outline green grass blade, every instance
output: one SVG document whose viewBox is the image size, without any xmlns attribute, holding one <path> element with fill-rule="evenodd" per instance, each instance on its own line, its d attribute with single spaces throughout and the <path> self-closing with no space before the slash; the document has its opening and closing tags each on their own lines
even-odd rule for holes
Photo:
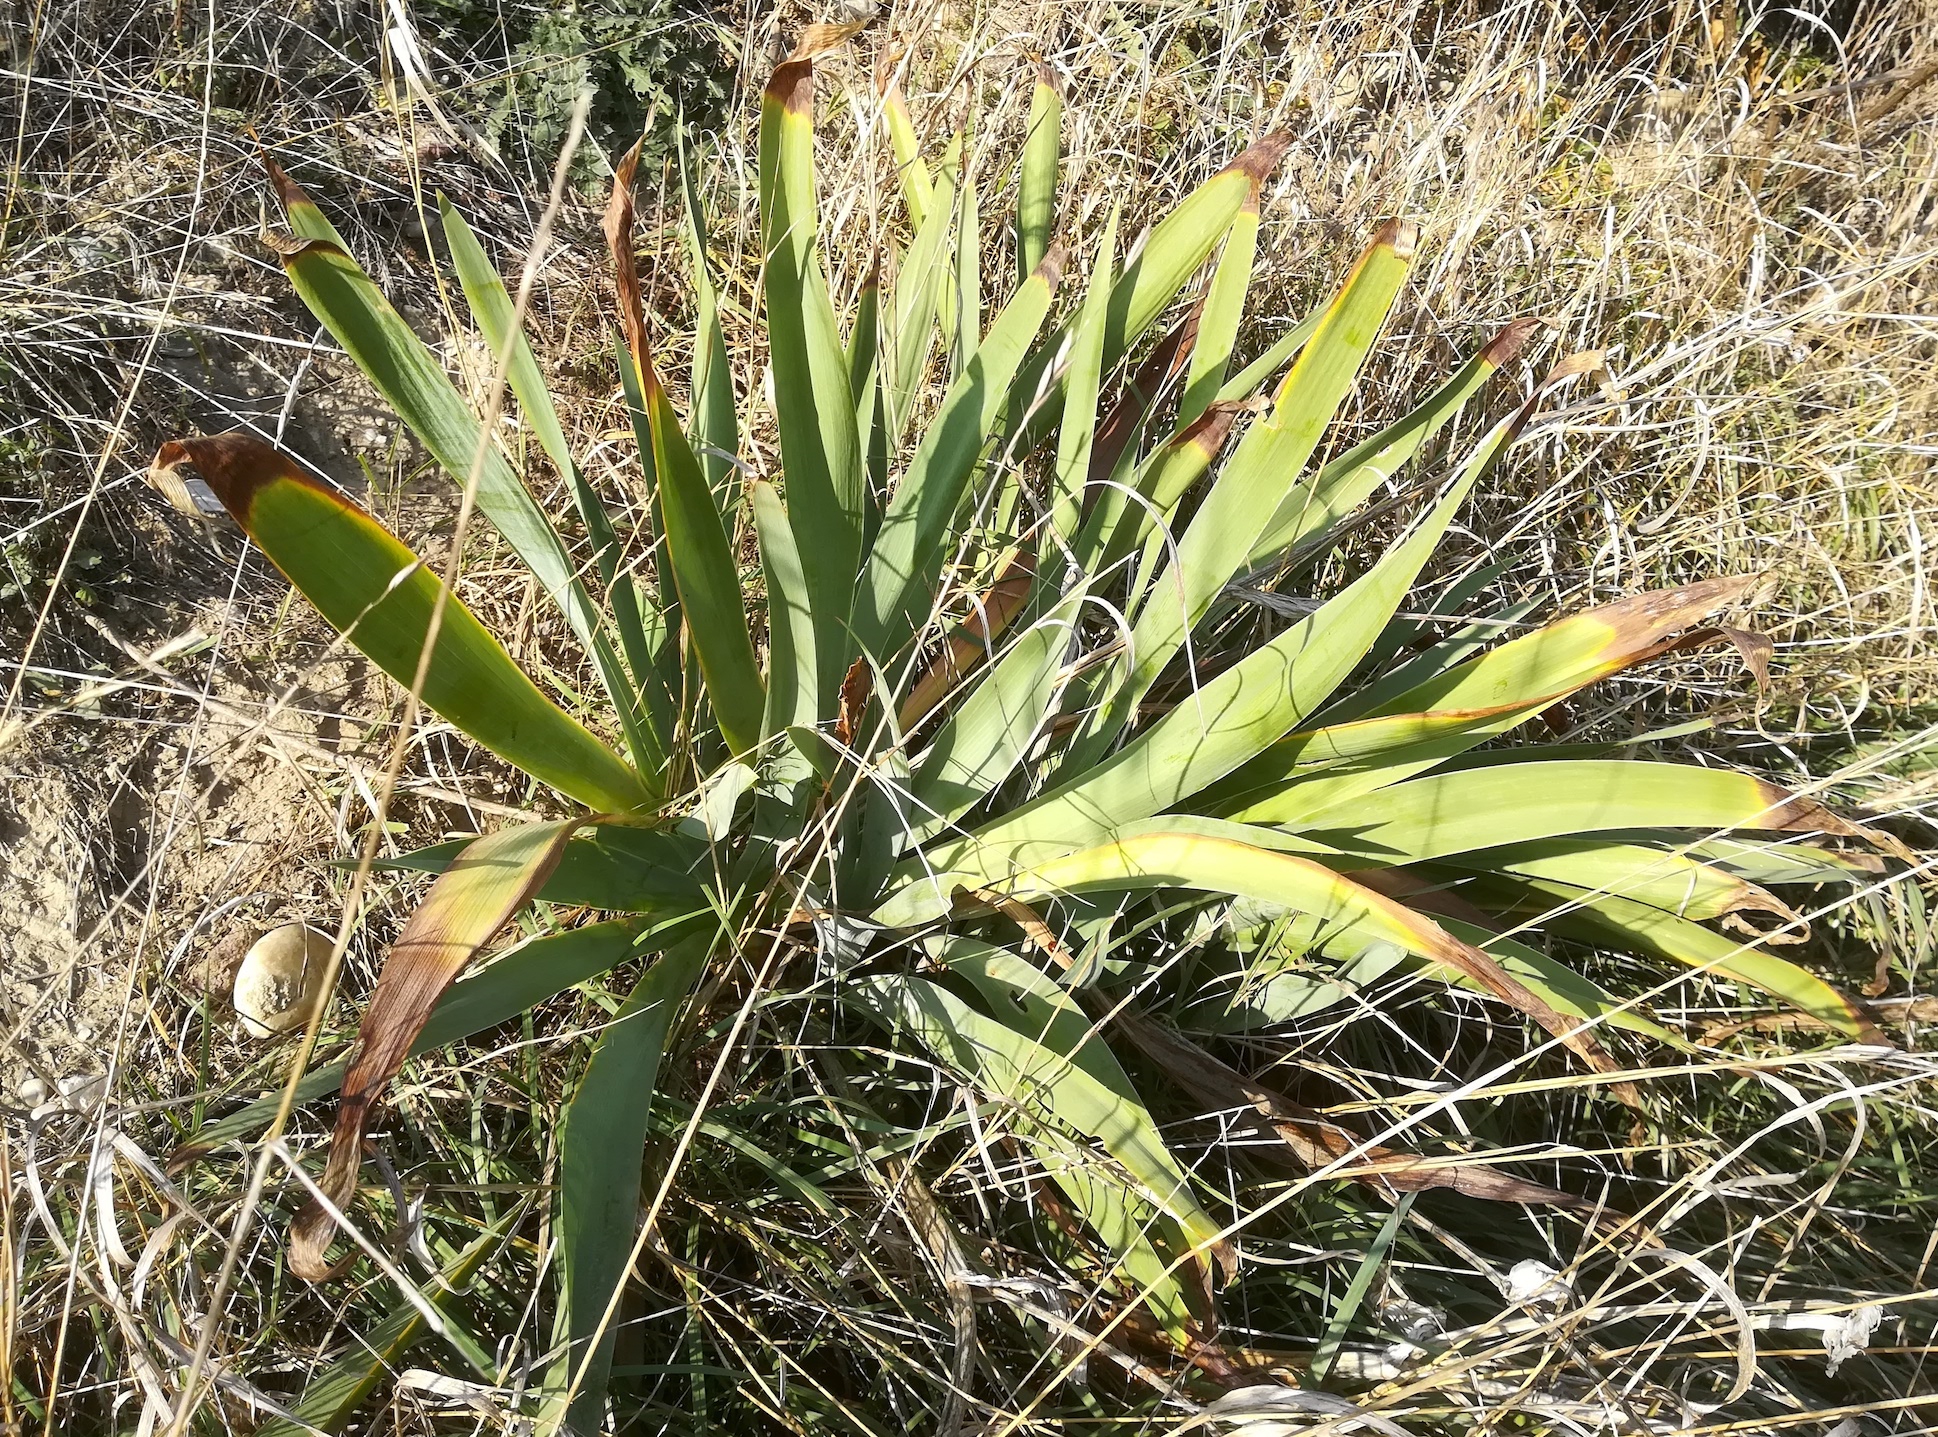
<svg viewBox="0 0 1938 1437">
<path fill-rule="evenodd" d="M 884 84 L 882 94 L 883 109 L 905 208 L 911 228 L 919 230 L 933 207 L 934 178 L 922 156 L 905 97 L 898 82 L 891 75 Z"/>
<path fill-rule="evenodd" d="M 536 897 L 541 901 L 568 907 L 583 907 L 614 912 L 660 914 L 689 911 L 705 905 L 705 887 L 712 874 L 710 848 L 704 840 L 679 831 L 614 824 L 593 825 L 567 843 Z M 443 873 L 472 840 L 460 837 L 376 863 L 382 871 Z"/>
<path fill-rule="evenodd" d="M 712 946 L 713 935 L 704 934 L 682 941 L 648 968 L 597 1041 L 578 1088 L 561 1117 L 558 1224 L 560 1301 L 555 1344 L 559 1352 L 546 1379 L 552 1411 L 540 1424 L 550 1430 L 563 1419 L 577 1432 L 595 1432 L 601 1427 L 616 1332 L 604 1319 L 616 1292 L 625 1281 L 640 1203 L 642 1157 L 660 1064 L 676 1013 L 700 975 Z M 576 1377 L 579 1387 L 569 1409 L 559 1410 L 559 1400 Z"/>
<path fill-rule="evenodd" d="M 1567 884 L 1646 904 L 1695 921 L 1714 919 L 1733 912 L 1757 910 L 1787 916 L 1790 911 L 1770 894 L 1735 874 L 1684 854 L 1597 838 L 1560 837 L 1454 855 L 1449 861 L 1457 867 Z"/>
<path fill-rule="evenodd" d="M 159 470 L 192 462 L 242 527 L 329 623 L 396 681 L 408 687 L 415 679 L 441 582 L 420 559 L 357 505 L 298 469 L 291 460 L 258 439 L 241 432 L 166 444 L 156 460 Z M 650 808 L 653 796 L 632 769 L 587 730 L 544 696 L 461 601 L 448 596 L 421 693 L 426 705 L 479 743 L 550 786 L 600 813 Z"/>
<path fill-rule="evenodd" d="M 1026 283 L 1046 255 L 1055 226 L 1058 177 L 1061 153 L 1062 96 L 1056 75 L 1047 64 L 1039 60 L 1029 109 L 1019 176 L 1016 218 L 1018 284 Z"/>
</svg>

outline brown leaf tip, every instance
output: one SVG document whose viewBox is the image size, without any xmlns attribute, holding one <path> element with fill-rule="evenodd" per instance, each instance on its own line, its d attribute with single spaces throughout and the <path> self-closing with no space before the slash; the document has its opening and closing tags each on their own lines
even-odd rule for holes
<svg viewBox="0 0 1938 1437">
<path fill-rule="evenodd" d="M 802 32 L 793 50 L 788 57 L 789 62 L 810 61 L 839 47 L 863 29 L 868 22 L 864 19 L 810 24 Z"/>
<path fill-rule="evenodd" d="M 1277 165 L 1291 146 L 1293 138 L 1290 132 L 1282 130 L 1272 132 L 1257 140 L 1231 162 L 1227 171 L 1244 174 L 1249 179 L 1254 198 L 1264 180 Z"/>
<path fill-rule="evenodd" d="M 766 87 L 765 100 L 790 115 L 811 115 L 813 104 L 813 65 L 811 60 L 790 58 L 776 67 Z"/>
<path fill-rule="evenodd" d="M 1068 258 L 1068 245 L 1058 240 L 1050 246 L 1034 272 L 1033 277 L 1043 279 L 1051 293 L 1055 293 L 1060 284 Z"/>
<path fill-rule="evenodd" d="M 1511 321 L 1496 332 L 1488 342 L 1480 356 L 1483 363 L 1493 368 L 1503 367 L 1517 356 L 1536 332 L 1547 325 L 1547 321 L 1538 317 L 1525 317 Z"/>
<path fill-rule="evenodd" d="M 298 205 L 310 205 L 314 208 L 314 202 L 302 188 L 296 184 L 267 151 L 261 151 L 260 159 L 277 194 L 280 203 L 286 212 Z"/>
<path fill-rule="evenodd" d="M 273 481 L 287 479 L 329 492 L 268 443 L 245 431 L 232 431 L 221 435 L 168 441 L 159 450 L 150 468 L 150 482 L 167 495 L 173 491 L 169 482 L 180 467 L 192 465 L 233 516 L 245 525 L 256 494 Z"/>
<path fill-rule="evenodd" d="M 1399 218 L 1389 218 L 1381 224 L 1373 239 L 1373 247 L 1386 247 L 1400 260 L 1411 260 L 1417 251 L 1419 232 L 1417 223 Z"/>
<path fill-rule="evenodd" d="M 1037 86 L 1049 89 L 1061 99 L 1062 92 L 1060 80 L 1055 71 L 1041 55 L 1034 57 L 1035 81 Z"/>
</svg>

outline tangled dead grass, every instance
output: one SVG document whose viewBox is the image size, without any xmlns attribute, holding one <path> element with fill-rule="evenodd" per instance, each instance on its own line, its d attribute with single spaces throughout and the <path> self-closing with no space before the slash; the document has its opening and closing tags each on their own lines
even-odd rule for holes
<svg viewBox="0 0 1938 1437">
<path fill-rule="evenodd" d="M 1556 350 L 1605 349 L 1610 385 L 1554 417 L 1472 508 L 1463 564 L 1502 564 L 1489 592 L 1569 603 L 1723 572 L 1768 574 L 1754 621 L 1778 646 L 1770 693 L 1752 704 L 1730 671 L 1688 663 L 1621 684 L 1573 719 L 1585 733 L 1692 724 L 1685 741 L 1864 805 L 1917 845 L 1933 804 L 1930 533 L 1938 426 L 1938 13 L 1924 0 L 1775 12 L 1472 1 L 1444 6 L 1005 4 L 884 11 L 836 63 L 825 217 L 837 293 L 853 292 L 891 223 L 894 178 L 872 105 L 878 59 L 894 43 L 918 124 L 932 141 L 979 114 L 985 216 L 1003 214 L 1026 55 L 1046 53 L 1069 84 L 1068 228 L 1180 193 L 1269 125 L 1298 137 L 1268 196 L 1258 345 L 1321 298 L 1379 215 L 1417 216 L 1428 256 L 1345 426 L 1376 421 L 1502 320 L 1543 315 Z M 229 1167 L 164 1178 L 153 1161 L 222 1093 L 253 1090 L 277 1068 L 208 998 L 239 930 L 333 915 L 388 735 L 391 697 L 307 620 L 231 533 L 160 514 L 138 481 L 156 439 L 249 422 L 358 487 L 410 538 L 449 521 L 440 486 L 294 305 L 263 248 L 252 127 L 326 203 L 377 277 L 428 334 L 464 335 L 432 275 L 422 213 L 439 189 L 515 256 L 545 188 L 478 150 L 464 116 L 504 66 L 441 44 L 436 11 L 413 15 L 428 71 L 412 92 L 371 9 L 128 7 L 105 0 L 9 11 L 0 266 L 0 454 L 8 876 L 0 887 L 6 1146 L 0 1149 L 0 1430 L 155 1430 L 172 1414 L 241 1189 Z M 1934 1310 L 1927 887 L 1918 873 L 1813 917 L 1818 961 L 1883 943 L 1897 1054 L 1837 1050 L 1686 983 L 1657 993 L 1658 1010 L 1707 1044 L 1681 1068 L 1648 1070 L 1664 1116 L 1646 1140 L 1598 1125 L 1580 1085 L 1450 1062 L 1491 1019 L 1402 989 L 1279 1036 L 1262 1056 L 1302 1068 L 1329 1113 L 1464 1162 L 1470 1149 L 1643 1215 L 1666 1249 L 1610 1244 L 1548 1216 L 1374 1197 L 1272 1169 L 1235 1115 L 1178 1113 L 1167 1136 L 1257 1220 L 1228 1336 L 1304 1389 L 1274 1420 L 1668 1431 L 1928 1430 Z M 641 1372 L 640 1430 L 927 1428 L 948 1412 L 991 1432 L 1049 1430 L 1118 1413 L 1243 1430 L 1243 1405 L 1193 1414 L 1132 1325 L 1095 1336 L 1096 1274 L 998 1251 L 974 1284 L 936 1258 L 911 1171 L 923 1157 L 936 1203 L 1027 1225 L 1032 1172 L 960 1092 L 900 1069 L 886 1082 L 933 1113 L 910 1153 L 876 1153 L 833 1098 L 845 1077 L 811 1007 L 776 1007 L 676 1180 L 659 1266 L 624 1317 L 621 1363 Z M 391 1137 L 398 1262 L 415 1285 L 480 1234 L 501 1234 L 442 1344 L 407 1358 L 471 1377 L 389 1381 L 364 1430 L 512 1426 L 543 1324 L 549 1128 L 579 1047 L 615 1001 L 598 982 L 509 1031 L 416 1066 Z M 272 1229 L 243 1252 L 194 1430 L 248 1429 L 400 1306 L 384 1276 L 326 1295 L 288 1286 Z M 541 276 L 541 344 L 588 452 L 620 469 L 591 207 L 575 207 Z M 396 847 L 489 826 L 512 792 L 506 774 L 427 725 L 387 814 Z M 465 592 L 524 660 L 572 689 L 583 675 L 483 544 Z M 360 993 L 410 890 L 392 887 L 366 913 L 347 986 Z M 729 42 L 752 75 L 806 14 L 749 15 Z M 685 316 L 670 227 L 648 295 L 674 323 Z M 751 167 L 747 134 L 719 137 L 720 200 Z M 757 255 L 726 255 L 733 294 L 751 297 Z M 693 1071 L 723 1059 L 701 1022 Z"/>
</svg>

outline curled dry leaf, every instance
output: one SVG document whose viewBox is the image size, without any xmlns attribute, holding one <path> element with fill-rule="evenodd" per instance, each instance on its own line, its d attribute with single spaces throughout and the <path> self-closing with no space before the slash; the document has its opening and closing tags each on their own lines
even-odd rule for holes
<svg viewBox="0 0 1938 1437">
<path fill-rule="evenodd" d="M 320 1188 L 337 1210 L 345 1208 L 354 1193 L 365 1134 L 385 1087 L 401 1066 L 440 997 L 473 958 L 535 894 L 559 862 L 565 843 L 586 820 L 571 819 L 512 828 L 474 840 L 439 878 L 407 922 L 381 973 L 359 1031 L 358 1047 L 343 1081 L 342 1097 Z M 298 1216 L 292 1228 L 291 1270 L 311 1281 L 325 1280 L 334 1272 L 326 1257 L 336 1220 L 321 1202 L 311 1201 Z"/>
</svg>

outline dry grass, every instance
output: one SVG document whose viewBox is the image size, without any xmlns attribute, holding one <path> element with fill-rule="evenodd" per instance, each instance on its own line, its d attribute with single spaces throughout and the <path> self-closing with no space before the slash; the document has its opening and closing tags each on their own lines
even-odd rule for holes
<svg viewBox="0 0 1938 1437">
<path fill-rule="evenodd" d="M 394 697 L 329 642 L 234 536 L 161 513 L 139 473 L 168 433 L 252 422 L 354 484 L 411 538 L 449 521 L 446 492 L 313 332 L 256 235 L 262 194 L 246 124 L 330 207 L 367 264 L 429 334 L 462 335 L 428 264 L 422 206 L 439 189 L 515 255 L 545 187 L 478 156 L 463 128 L 508 61 L 452 45 L 418 12 L 441 109 L 389 103 L 375 11 L 323 2 L 241 10 L 39 0 L 0 15 L 7 181 L 0 249 L 0 640 L 8 880 L 0 888 L 0 1162 L 0 1431 L 150 1431 L 171 1412 L 243 1186 L 238 1163 L 200 1164 L 170 1187 L 152 1165 L 219 1095 L 256 1089 L 276 1068 L 200 990 L 239 933 L 285 915 L 334 920 L 394 717 Z M 998 5 L 885 12 L 829 70 L 826 216 L 837 293 L 854 287 L 896 210 L 885 142 L 870 132 L 875 57 L 900 38 L 916 120 L 935 138 L 970 109 L 981 115 L 985 223 L 1005 215 L 1023 55 L 1044 51 L 1071 83 L 1068 227 L 1088 232 L 1117 195 L 1154 210 L 1273 124 L 1299 137 L 1268 198 L 1258 345 L 1326 293 L 1378 216 L 1402 210 L 1423 222 L 1426 256 L 1347 426 L 1385 416 L 1509 317 L 1550 317 L 1555 351 L 1605 348 L 1616 392 L 1579 397 L 1490 484 L 1452 561 L 1505 563 L 1489 592 L 1573 604 L 1655 583 L 1758 569 L 1771 581 L 1753 622 L 1778 641 L 1773 690 L 1761 704 L 1725 665 L 1681 664 L 1614 687 L 1575 719 L 1599 734 L 1703 720 L 1682 742 L 1862 804 L 1921 846 L 1937 799 L 1931 645 L 1938 383 L 1938 8 L 1906 0 L 1750 21 L 1702 6 Z M 1173 1111 L 1167 1137 L 1245 1212 L 1250 1277 L 1227 1297 L 1228 1338 L 1297 1373 L 1324 1351 L 1330 1389 L 1401 1425 L 1686 1431 L 1930 1430 L 1937 1246 L 1926 884 L 1920 874 L 1817 914 L 1810 954 L 1833 969 L 1884 942 L 1902 1053 L 1830 1050 L 1780 1021 L 1722 1033 L 1742 1012 L 1704 984 L 1669 984 L 1653 1002 L 1707 1044 L 1684 1068 L 1649 1070 L 1661 1128 L 1642 1141 L 1575 1085 L 1484 1061 L 1489 1013 L 1405 988 L 1275 1038 L 1258 1056 L 1306 1069 L 1315 1103 L 1451 1159 L 1479 1145 L 1513 1153 L 1518 1170 L 1644 1215 L 1671 1255 L 1606 1243 L 1551 1215 L 1422 1198 L 1395 1227 L 1371 1194 L 1272 1169 L 1233 1116 Z M 851 1047 L 815 984 L 767 1001 L 742 1052 L 695 1022 L 671 1094 L 690 1100 L 719 1062 L 738 1065 L 671 1186 L 662 1242 L 621 1333 L 642 1430 L 928 1431 L 953 1410 L 987 1431 L 1174 1430 L 1195 1405 L 1131 1331 L 1097 1340 L 1098 1282 L 1030 1199 L 1030 1172 L 990 1118 L 938 1074 Z M 526 1024 L 413 1067 L 383 1145 L 403 1176 L 370 1207 L 416 1235 L 395 1249 L 412 1282 L 496 1223 L 512 1232 L 453 1316 L 457 1338 L 406 1359 L 475 1381 L 467 1407 L 407 1385 L 364 1410 L 364 1431 L 505 1429 L 548 1339 L 545 1208 L 520 1205 L 552 1172 L 551 1118 L 621 980 L 549 1003 Z M 313 1292 L 283 1276 L 275 1216 L 244 1252 L 194 1431 L 246 1430 L 400 1302 L 383 1275 Z M 620 473 L 592 210 L 577 206 L 544 273 L 538 327 L 586 453 Z M 479 830 L 526 795 L 435 724 L 414 737 L 390 845 Z M 527 663 L 580 683 L 527 591 L 480 543 L 465 591 Z M 968 1280 L 933 1253 L 913 1169 L 968 1232 L 993 1234 Z M 359 996 L 412 889 L 386 885 L 365 916 L 344 990 Z M 1881 1314 L 1868 1351 L 1828 1371 L 1824 1330 L 1868 1307 Z M 734 41 L 750 70 L 807 15 L 762 11 Z M 848 1083 L 916 1133 L 907 1151 L 873 1151 Z M 749 134 L 720 137 L 721 203 L 751 165 Z M 671 231 L 648 298 L 683 319 Z M 1529 1259 L 1568 1274 L 1565 1295 L 1516 1288 Z M 721 1030 L 750 992 L 736 973 L 718 995 Z M 757 257 L 730 264 L 745 302 Z"/>
</svg>

